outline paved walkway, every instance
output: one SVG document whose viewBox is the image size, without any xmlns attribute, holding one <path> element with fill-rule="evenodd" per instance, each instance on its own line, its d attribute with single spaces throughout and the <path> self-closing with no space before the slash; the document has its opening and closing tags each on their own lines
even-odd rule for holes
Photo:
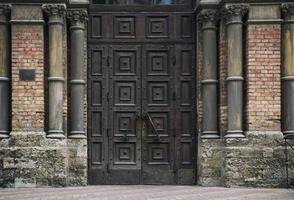
<svg viewBox="0 0 294 200">
<path fill-rule="evenodd" d="M 242 188 L 232 189 L 215 187 L 184 186 L 90 186 L 86 187 L 55 188 L 13 189 L 0 189 L 0 200 L 53 200 L 57 199 L 62 200 L 294 200 L 294 190 L 278 189 L 252 189 Z"/>
</svg>

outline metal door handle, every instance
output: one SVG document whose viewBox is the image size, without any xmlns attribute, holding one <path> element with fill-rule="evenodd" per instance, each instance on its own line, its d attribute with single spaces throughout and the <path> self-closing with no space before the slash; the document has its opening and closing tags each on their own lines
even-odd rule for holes
<svg viewBox="0 0 294 200">
<path fill-rule="evenodd" d="M 154 133 L 155 132 L 157 139 L 160 139 L 160 136 L 156 128 L 155 127 L 155 126 L 152 119 L 149 114 L 148 112 L 147 112 L 143 114 L 143 119 L 147 119 L 147 120 L 151 125 L 153 129 Z"/>
</svg>

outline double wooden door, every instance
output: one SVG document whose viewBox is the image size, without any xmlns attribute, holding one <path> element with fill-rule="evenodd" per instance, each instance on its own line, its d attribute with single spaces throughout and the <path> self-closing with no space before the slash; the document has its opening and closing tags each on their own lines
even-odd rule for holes
<svg viewBox="0 0 294 200">
<path fill-rule="evenodd" d="M 89 184 L 193 184 L 195 180 L 196 163 L 195 114 L 195 55 L 193 43 L 177 43 L 169 41 L 153 42 L 155 41 L 146 42 L 127 40 L 123 43 L 114 39 L 112 42 L 105 40 L 98 42 L 94 39 L 89 43 L 88 104 L 88 112 L 89 180 Z M 134 16 L 118 15 L 124 21 L 120 24 L 115 24 L 116 20 L 110 21 L 114 27 L 112 35 L 126 33 L 125 27 Z M 163 27 L 160 18 L 156 14 L 157 26 Z M 111 16 L 115 19 L 117 16 Z M 107 35 L 109 31 L 104 34 Z"/>
</svg>

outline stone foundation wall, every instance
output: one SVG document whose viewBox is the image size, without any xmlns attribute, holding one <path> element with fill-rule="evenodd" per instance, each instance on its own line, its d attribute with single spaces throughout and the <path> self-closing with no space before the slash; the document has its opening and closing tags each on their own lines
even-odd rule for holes
<svg viewBox="0 0 294 200">
<path fill-rule="evenodd" d="M 12 132 L 10 138 L 11 139 L 5 139 L 0 141 L 0 187 L 37 187 L 52 186 L 57 187 L 64 186 L 83 185 L 87 185 L 87 146 L 85 140 L 64 140 L 50 139 L 46 138 L 46 133 L 42 132 Z"/>
<path fill-rule="evenodd" d="M 224 185 L 228 187 L 240 186 L 253 187 L 286 187 L 286 171 L 285 148 L 285 144 L 282 133 L 277 131 L 251 131 L 247 133 L 247 139 L 232 139 L 226 140 L 224 150 L 224 167 L 223 169 Z M 289 160 L 289 186 L 294 188 L 294 151 L 288 146 Z"/>
<path fill-rule="evenodd" d="M 276 131 L 253 131 L 246 133 L 247 137 L 242 139 L 238 138 L 234 139 L 218 140 L 204 140 L 200 141 L 199 162 L 201 163 L 198 170 L 199 174 L 198 184 L 205 186 L 245 187 L 286 187 L 287 181 L 285 151 L 285 143 L 282 132 Z M 294 188 L 294 152 L 288 145 L 288 163 L 289 167 L 288 175 L 289 187 Z M 294 146 L 294 142 L 288 141 Z"/>
</svg>

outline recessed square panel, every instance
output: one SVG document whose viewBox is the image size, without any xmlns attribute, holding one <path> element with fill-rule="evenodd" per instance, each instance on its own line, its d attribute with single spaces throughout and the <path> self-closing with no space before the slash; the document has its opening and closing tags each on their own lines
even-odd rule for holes
<svg viewBox="0 0 294 200">
<path fill-rule="evenodd" d="M 192 158 L 193 160 L 192 155 L 193 155 L 192 152 L 192 146 L 191 142 L 182 142 L 181 145 L 182 146 L 181 157 L 182 158 L 181 161 L 182 165 L 191 165 L 192 163 Z"/>
<path fill-rule="evenodd" d="M 114 158 L 114 164 L 117 165 L 129 164 L 134 165 L 136 164 L 136 144 L 134 143 L 115 143 Z"/>
<path fill-rule="evenodd" d="M 99 112 L 93 111 L 92 114 L 92 119 L 91 117 L 92 123 L 92 129 L 91 134 L 92 132 L 92 137 L 102 136 L 102 116 L 101 112 Z"/>
<path fill-rule="evenodd" d="M 158 16 L 154 17 L 148 17 L 147 20 L 147 37 L 150 38 L 168 38 L 169 28 L 168 21 L 168 17 L 166 16 Z"/>
<path fill-rule="evenodd" d="M 102 30 L 101 31 L 102 25 L 101 20 L 101 16 L 92 16 L 92 21 L 91 25 L 92 29 L 92 37 L 95 38 L 101 38 L 101 34 Z"/>
<path fill-rule="evenodd" d="M 167 137 L 169 134 L 168 130 L 169 131 L 170 130 L 168 122 L 168 113 L 166 112 L 149 112 L 150 117 L 153 123 L 154 127 L 157 131 L 158 133 L 161 137 L 163 136 Z M 153 127 L 151 127 L 150 123 L 148 123 L 147 128 L 147 135 L 151 137 L 153 137 L 157 134 L 154 131 Z"/>
<path fill-rule="evenodd" d="M 152 159 L 155 160 L 164 160 L 164 149 L 162 148 L 154 148 L 152 154 Z"/>
<path fill-rule="evenodd" d="M 147 93 L 148 99 L 148 105 L 158 106 L 163 105 L 167 106 L 168 104 L 168 90 L 169 90 L 168 86 L 168 82 L 148 82 L 148 95 Z"/>
<path fill-rule="evenodd" d="M 191 112 L 189 111 L 185 111 L 181 112 L 181 132 L 182 136 L 189 137 L 193 136 L 191 134 L 193 133 L 192 128 L 193 128 L 192 123 L 192 119 Z"/>
<path fill-rule="evenodd" d="M 182 81 L 181 84 L 181 105 L 184 106 L 191 106 L 192 98 L 192 88 L 191 81 Z"/>
<path fill-rule="evenodd" d="M 192 16 L 181 16 L 181 37 L 184 38 L 191 38 L 193 34 L 192 33 L 192 25 L 193 27 L 192 20 Z"/>
<path fill-rule="evenodd" d="M 115 87 L 115 96 L 114 94 L 115 105 L 135 105 L 136 103 L 136 82 L 115 82 L 114 89 Z"/>
<path fill-rule="evenodd" d="M 168 59 L 169 61 L 168 52 L 169 51 L 149 51 L 147 54 L 147 59 L 148 75 L 168 75 L 168 68 L 169 64 Z"/>
<path fill-rule="evenodd" d="M 136 132 L 136 125 L 135 121 L 136 117 L 136 113 L 134 112 L 116 112 L 114 118 L 114 136 L 120 136 L 118 137 L 125 136 L 135 136 Z"/>
<path fill-rule="evenodd" d="M 128 86 L 123 86 L 119 87 L 119 100 L 122 101 L 131 101 L 132 95 L 132 88 Z"/>
<path fill-rule="evenodd" d="M 169 145 L 166 143 L 161 143 L 159 144 L 155 143 L 151 143 L 149 144 L 148 145 L 148 164 L 151 165 L 165 165 L 169 163 Z"/>
<path fill-rule="evenodd" d="M 102 163 L 102 144 L 99 142 L 93 142 L 91 145 L 91 163 L 94 165 L 101 165 Z"/>
<path fill-rule="evenodd" d="M 101 81 L 92 81 L 91 91 L 92 93 L 91 98 L 92 106 L 101 106 L 102 104 L 102 86 Z"/>
<path fill-rule="evenodd" d="M 136 73 L 136 65 L 137 67 L 136 58 L 136 51 L 132 51 L 127 50 L 123 51 L 115 51 L 114 56 L 114 74 L 117 75 L 135 75 Z"/>
<path fill-rule="evenodd" d="M 181 74 L 183 75 L 190 76 L 192 75 L 191 71 L 192 73 L 193 64 L 192 57 L 193 59 L 192 52 L 191 50 L 182 50 L 181 53 L 180 57 L 181 61 L 180 59 L 181 69 Z"/>
<path fill-rule="evenodd" d="M 103 51 L 99 50 L 92 49 L 91 58 L 92 56 L 92 65 L 91 67 L 92 75 L 102 75 L 102 52 Z"/>
<path fill-rule="evenodd" d="M 135 17 L 121 16 L 123 17 L 115 17 L 114 20 L 114 28 L 115 38 L 135 38 L 136 36 L 135 29 L 136 31 L 135 25 L 136 27 L 135 21 Z"/>
</svg>

